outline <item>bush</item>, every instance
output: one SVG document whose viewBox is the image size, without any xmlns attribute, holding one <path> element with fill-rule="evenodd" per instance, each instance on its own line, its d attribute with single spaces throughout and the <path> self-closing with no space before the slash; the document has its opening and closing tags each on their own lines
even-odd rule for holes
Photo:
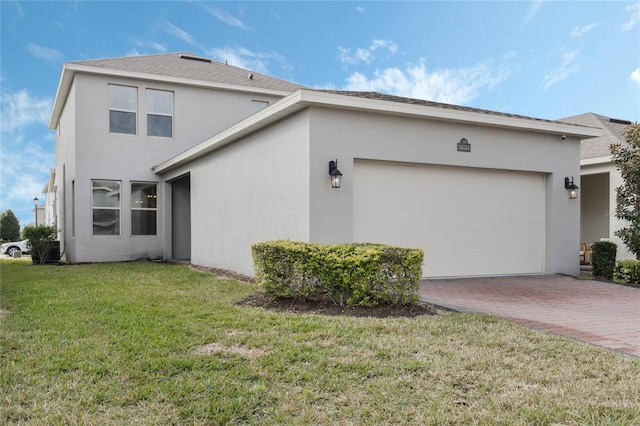
<svg viewBox="0 0 640 426">
<path fill-rule="evenodd" d="M 382 304 L 409 304 L 418 301 L 419 281 L 424 254 L 422 249 L 408 249 L 377 244 L 345 244 L 327 245 L 312 243 L 285 241 L 270 241 L 252 245 L 252 253 L 256 274 L 256 281 L 268 292 L 280 297 L 316 300 L 331 300 L 339 304 L 370 306 Z"/>
<path fill-rule="evenodd" d="M 31 225 L 25 227 L 23 231 L 24 238 L 29 240 L 29 244 L 31 248 L 31 255 L 33 263 L 45 264 L 45 263 L 54 261 L 55 262 L 59 261 L 60 256 L 59 243 L 56 239 L 57 231 L 56 227 L 44 225 L 32 226 Z"/>
<path fill-rule="evenodd" d="M 623 260 L 616 262 L 614 273 L 614 278 L 620 282 L 627 283 L 640 284 L 640 260 L 628 259 L 630 260 Z"/>
<path fill-rule="evenodd" d="M 606 241 L 602 241 L 598 242 L 594 242 L 592 246 L 592 255 L 591 262 L 593 267 L 592 272 L 595 277 L 602 277 L 609 280 L 613 279 L 613 273 L 615 266 L 615 262 L 617 250 L 617 245 L 614 243 Z"/>
</svg>

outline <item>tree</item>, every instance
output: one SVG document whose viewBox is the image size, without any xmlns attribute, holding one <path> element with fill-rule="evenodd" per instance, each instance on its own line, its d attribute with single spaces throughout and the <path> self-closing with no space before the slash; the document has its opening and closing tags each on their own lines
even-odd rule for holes
<svg viewBox="0 0 640 426">
<path fill-rule="evenodd" d="M 623 131 L 626 144 L 617 144 L 611 145 L 612 160 L 620 171 L 624 183 L 616 189 L 617 199 L 615 217 L 625 221 L 629 224 L 614 233 L 640 261 L 640 123 L 636 122 L 627 126 Z"/>
<path fill-rule="evenodd" d="M 18 241 L 20 236 L 20 227 L 19 222 L 12 210 L 8 209 L 0 215 L 0 240 L 5 241 Z"/>
<path fill-rule="evenodd" d="M 60 256 L 59 253 L 59 247 L 56 240 L 57 230 L 55 226 L 40 225 L 36 226 L 29 225 L 24 228 L 23 233 L 26 239 L 28 239 L 31 247 L 31 256 L 33 261 L 42 264 L 46 263 L 49 261 L 58 261 Z"/>
</svg>

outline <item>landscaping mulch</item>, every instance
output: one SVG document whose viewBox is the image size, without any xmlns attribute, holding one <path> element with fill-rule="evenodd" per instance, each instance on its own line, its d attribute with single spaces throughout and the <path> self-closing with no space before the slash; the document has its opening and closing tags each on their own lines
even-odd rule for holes
<svg viewBox="0 0 640 426">
<path fill-rule="evenodd" d="M 454 311 L 431 304 L 423 302 L 418 302 L 406 305 L 380 305 L 371 307 L 361 306 L 341 306 L 337 303 L 330 301 L 301 300 L 282 298 L 271 295 L 263 291 L 258 291 L 257 293 L 244 299 L 237 304 L 243 306 L 259 307 L 283 313 L 314 314 L 332 316 L 373 317 L 379 318 L 398 317 L 406 317 L 411 318 L 421 316 L 439 315 L 449 313 Z"/>
</svg>

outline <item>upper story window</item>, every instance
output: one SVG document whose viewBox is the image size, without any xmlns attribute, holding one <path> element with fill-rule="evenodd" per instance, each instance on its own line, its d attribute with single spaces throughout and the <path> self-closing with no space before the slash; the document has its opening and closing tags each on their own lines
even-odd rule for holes
<svg viewBox="0 0 640 426">
<path fill-rule="evenodd" d="M 109 85 L 109 128 L 111 133 L 136 134 L 137 97 L 137 88 L 127 86 Z"/>
<path fill-rule="evenodd" d="M 172 137 L 173 133 L 172 129 L 173 127 L 173 92 L 149 89 L 146 91 L 147 103 L 147 136 Z"/>
<path fill-rule="evenodd" d="M 92 180 L 92 213 L 93 235 L 120 235 L 121 184 L 120 181 L 108 180 Z"/>
<path fill-rule="evenodd" d="M 140 183 L 131 183 L 131 235 L 157 235 L 157 183 Z"/>
</svg>

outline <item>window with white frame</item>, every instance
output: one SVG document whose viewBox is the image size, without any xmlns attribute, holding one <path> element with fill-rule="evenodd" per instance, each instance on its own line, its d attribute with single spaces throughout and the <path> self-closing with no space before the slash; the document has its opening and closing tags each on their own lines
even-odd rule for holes
<svg viewBox="0 0 640 426">
<path fill-rule="evenodd" d="M 147 136 L 173 137 L 173 92 L 150 89 L 147 89 L 146 93 L 147 105 Z"/>
<path fill-rule="evenodd" d="M 133 87 L 116 85 L 109 85 L 109 128 L 111 133 L 118 133 L 135 135 L 137 128 L 137 88 Z"/>
<path fill-rule="evenodd" d="M 157 235 L 157 183 L 135 182 L 131 184 L 131 235 Z"/>
<path fill-rule="evenodd" d="M 92 215 L 93 235 L 120 235 L 120 220 L 121 198 L 121 185 L 120 181 L 110 180 L 92 180 Z"/>
</svg>

